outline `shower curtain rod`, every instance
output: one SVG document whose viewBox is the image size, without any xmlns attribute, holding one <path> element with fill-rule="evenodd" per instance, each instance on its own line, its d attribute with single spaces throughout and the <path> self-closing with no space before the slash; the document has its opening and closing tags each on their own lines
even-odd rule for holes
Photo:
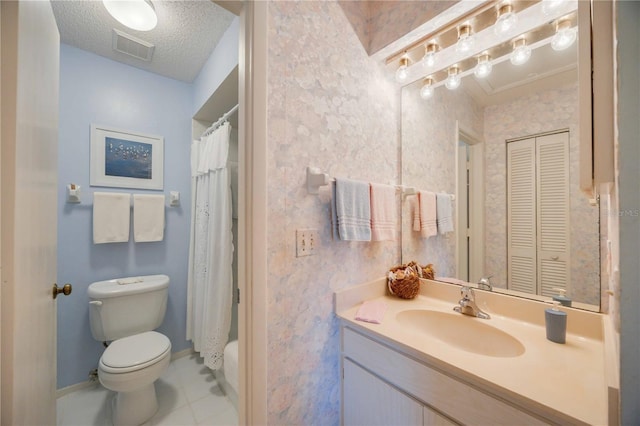
<svg viewBox="0 0 640 426">
<path fill-rule="evenodd" d="M 237 104 L 227 112 L 219 119 L 213 124 L 208 128 L 205 130 L 201 136 L 202 137 L 208 136 L 210 134 L 215 130 L 226 120 L 234 113 L 238 110 L 239 106 L 239 104 Z"/>
</svg>

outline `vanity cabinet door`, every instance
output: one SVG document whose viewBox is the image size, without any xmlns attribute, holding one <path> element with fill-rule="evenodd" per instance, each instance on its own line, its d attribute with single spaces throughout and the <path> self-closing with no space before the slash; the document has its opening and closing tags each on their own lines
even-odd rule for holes
<svg viewBox="0 0 640 426">
<path fill-rule="evenodd" d="M 368 426 L 423 425 L 423 406 L 419 403 L 347 359 L 343 359 L 343 425 L 347 426 L 364 425 Z"/>
</svg>

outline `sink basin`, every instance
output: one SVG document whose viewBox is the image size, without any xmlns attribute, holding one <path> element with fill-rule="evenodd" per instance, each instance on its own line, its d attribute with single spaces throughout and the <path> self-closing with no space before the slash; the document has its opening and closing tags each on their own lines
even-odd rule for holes
<svg viewBox="0 0 640 426">
<path fill-rule="evenodd" d="M 480 319 L 461 314 L 427 310 L 407 310 L 397 314 L 396 318 L 398 322 L 408 329 L 433 337 L 447 344 L 472 353 L 495 357 L 516 357 L 525 353 L 525 348 L 519 340 L 509 334 L 486 323 L 488 320 Z"/>
</svg>

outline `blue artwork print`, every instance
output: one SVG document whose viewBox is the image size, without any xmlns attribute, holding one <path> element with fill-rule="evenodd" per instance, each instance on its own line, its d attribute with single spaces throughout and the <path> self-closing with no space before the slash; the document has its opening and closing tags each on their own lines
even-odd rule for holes
<svg viewBox="0 0 640 426">
<path fill-rule="evenodd" d="M 105 175 L 142 179 L 152 179 L 152 144 L 137 142 L 114 138 L 105 137 Z"/>
</svg>

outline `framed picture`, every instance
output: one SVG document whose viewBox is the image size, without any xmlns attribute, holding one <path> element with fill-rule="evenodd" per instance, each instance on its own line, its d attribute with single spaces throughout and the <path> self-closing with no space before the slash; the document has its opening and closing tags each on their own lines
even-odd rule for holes
<svg viewBox="0 0 640 426">
<path fill-rule="evenodd" d="M 90 186 L 98 186 L 158 190 L 163 190 L 163 182 L 164 142 L 163 137 L 116 129 L 103 126 L 92 124 L 91 129 L 91 147 Z"/>
</svg>

